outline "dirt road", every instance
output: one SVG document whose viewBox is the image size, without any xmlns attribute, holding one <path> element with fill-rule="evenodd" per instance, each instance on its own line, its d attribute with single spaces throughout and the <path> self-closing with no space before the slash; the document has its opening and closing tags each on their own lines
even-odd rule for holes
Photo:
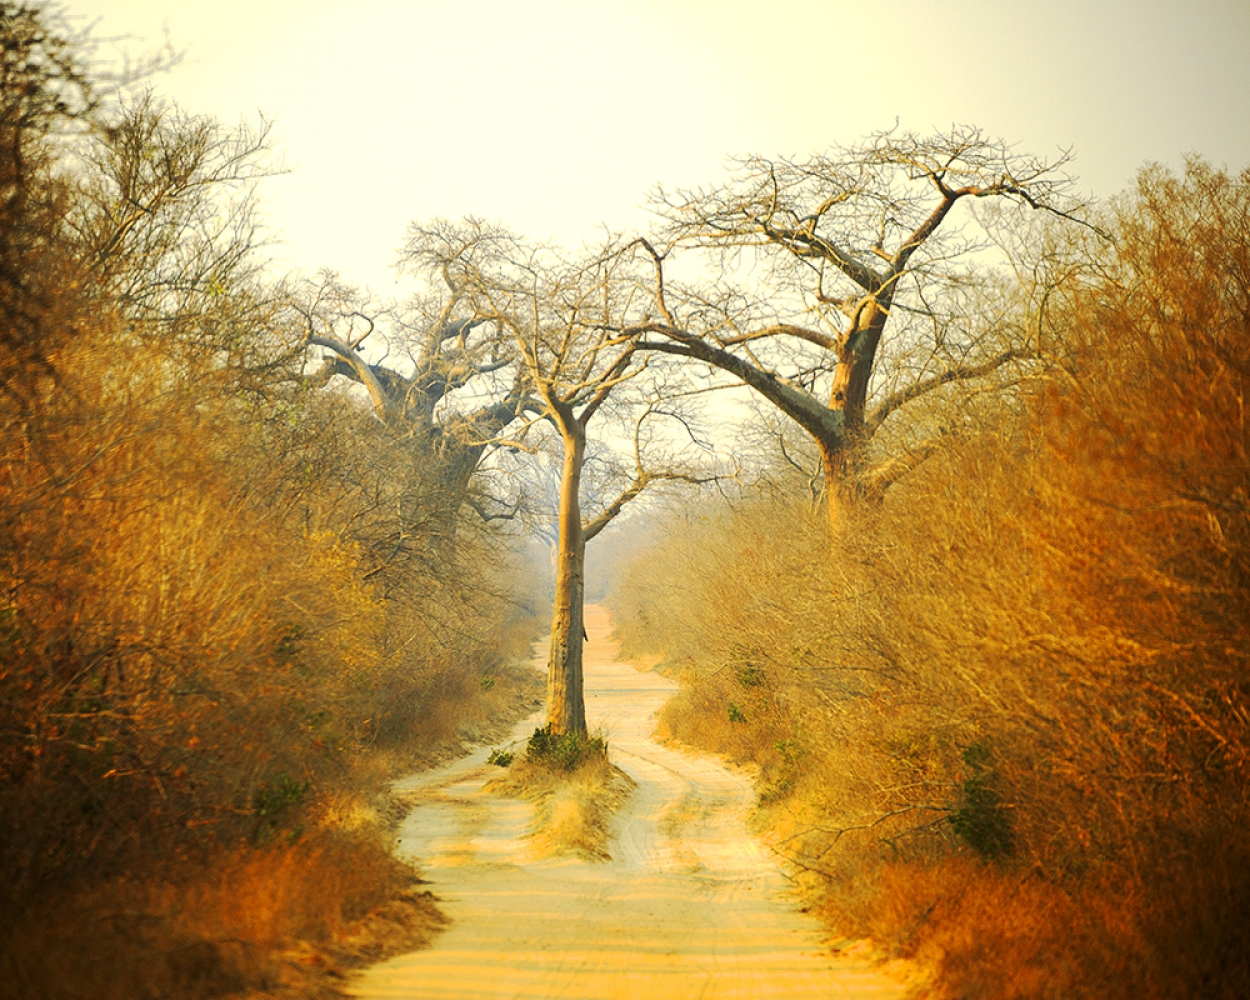
<svg viewBox="0 0 1250 1000">
<path fill-rule="evenodd" d="M 749 780 L 712 758 L 661 746 L 651 740 L 655 712 L 677 687 L 674 682 L 616 661 L 607 612 L 595 607 L 587 610 L 586 695 L 590 727 L 606 732 L 614 761 L 638 783 L 633 797 L 619 815 L 612 861 L 531 860 L 525 838 L 533 814 L 531 805 L 486 794 L 482 785 L 500 772 L 485 762 L 486 750 L 405 783 L 419 803 L 402 826 L 400 849 L 416 857 L 453 924 L 428 950 L 390 960 L 367 970 L 352 988 L 357 997 L 373 1000 L 528 998 L 680 1000 L 771 997 L 894 1000 L 903 996 L 903 987 L 858 961 L 832 957 L 822 949 L 819 925 L 794 907 L 773 857 L 748 832 L 744 822 L 753 796 Z M 536 716 L 518 726 L 516 737 L 527 736 L 542 720 Z"/>
</svg>

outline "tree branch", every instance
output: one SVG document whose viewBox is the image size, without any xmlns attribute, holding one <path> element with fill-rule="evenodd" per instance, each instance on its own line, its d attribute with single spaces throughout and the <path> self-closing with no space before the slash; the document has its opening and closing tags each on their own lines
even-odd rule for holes
<svg viewBox="0 0 1250 1000">
<path fill-rule="evenodd" d="M 393 418 L 398 412 L 398 403 L 387 393 L 377 375 L 361 356 L 345 343 L 336 338 L 316 334 L 309 330 L 308 344 L 332 350 L 350 368 L 355 379 L 365 386 L 372 399 L 375 409 L 382 418 L 388 420 Z"/>
<path fill-rule="evenodd" d="M 797 422 L 814 437 L 827 444 L 840 440 L 845 433 L 842 412 L 828 409 L 801 389 L 794 387 L 777 375 L 755 366 L 731 353 L 707 343 L 681 330 L 677 330 L 658 324 L 647 324 L 636 329 L 639 334 L 653 333 L 668 339 L 661 341 L 639 339 L 636 350 L 658 352 L 695 359 L 725 370 L 762 395 Z"/>
<path fill-rule="evenodd" d="M 978 365 L 955 367 L 908 386 L 890 395 L 876 407 L 866 424 L 869 433 L 873 432 L 895 411 L 907 403 L 952 382 L 969 380 L 984 376 L 1015 360 L 1036 360 L 1037 354 L 1029 348 L 1012 348 Z"/>
<path fill-rule="evenodd" d="M 762 339 L 779 336 L 792 336 L 830 351 L 836 351 L 838 347 L 837 339 L 805 327 L 782 323 L 730 337 L 717 339 L 722 346 L 732 346 Z"/>
</svg>

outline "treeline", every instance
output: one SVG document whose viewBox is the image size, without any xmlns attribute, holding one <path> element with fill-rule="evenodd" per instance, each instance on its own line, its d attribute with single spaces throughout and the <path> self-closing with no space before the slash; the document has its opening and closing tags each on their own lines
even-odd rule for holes
<svg viewBox="0 0 1250 1000">
<path fill-rule="evenodd" d="M 806 498 L 820 468 L 790 439 L 755 489 L 672 516 L 667 536 L 639 556 L 611 600 L 627 653 L 658 657 L 689 685 L 661 718 L 669 736 L 759 765 L 761 821 L 775 850 L 786 859 L 833 928 L 934 964 L 949 995 L 964 997 L 1241 997 L 1250 993 L 1250 756 L 1250 466 L 1246 408 L 1250 374 L 1250 172 L 1232 175 L 1193 158 L 1180 176 L 1153 166 L 1099 220 L 1110 241 L 1034 244 L 1030 279 L 1051 275 L 1043 294 L 987 310 L 1001 327 L 1033 328 L 1039 350 L 1017 376 L 991 388 L 931 394 L 921 423 L 931 432 L 920 452 L 913 423 L 874 445 L 864 473 L 904 459 L 911 470 L 883 492 L 850 488 L 834 533 Z"/>
<path fill-rule="evenodd" d="M 527 657 L 532 613 L 512 604 L 509 555 L 468 506 L 464 483 L 447 475 L 446 447 L 420 427 L 386 425 L 328 375 L 305 372 L 314 313 L 307 286 L 266 275 L 254 186 L 272 167 L 263 127 L 231 129 L 173 108 L 141 89 L 84 72 L 92 50 L 44 8 L 3 3 L 0 78 L 0 871 L 0 972 L 6 996 L 189 997 L 280 984 L 276 953 L 302 942 L 310 962 L 371 910 L 412 890 L 413 872 L 390 858 L 383 785 L 399 768 L 457 738 L 461 725 L 479 726 L 534 701 L 514 665 Z M 433 920 L 415 902 L 399 924 Z"/>
</svg>

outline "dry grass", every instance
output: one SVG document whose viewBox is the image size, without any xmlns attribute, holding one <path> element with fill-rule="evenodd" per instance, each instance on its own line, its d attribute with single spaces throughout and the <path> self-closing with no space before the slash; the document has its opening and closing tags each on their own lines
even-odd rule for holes
<svg viewBox="0 0 1250 1000">
<path fill-rule="evenodd" d="M 394 861 L 375 831 L 312 836 L 297 844 L 266 848 L 240 847 L 216 857 L 93 886 L 81 886 L 45 896 L 6 932 L 0 962 L 8 996 L 21 1000 L 40 998 L 197 998 L 262 991 L 295 996 L 314 995 L 313 984 L 346 969 L 425 944 L 443 922 L 431 897 L 419 891 L 413 869 Z"/>
<path fill-rule="evenodd" d="M 489 783 L 486 788 L 495 794 L 527 800 L 536 805 L 535 823 L 531 835 L 531 846 L 536 857 L 574 856 L 589 860 L 609 860 L 612 817 L 630 797 L 635 784 L 630 777 L 610 762 L 606 753 L 589 754 L 571 771 L 519 754 L 510 764 L 505 774 Z"/>
<path fill-rule="evenodd" d="M 1088 280 L 1064 291 L 1072 312 L 1055 320 L 1057 369 L 1006 398 L 952 398 L 959 431 L 879 503 L 850 508 L 834 541 L 813 530 L 800 505 L 768 496 L 690 515 L 612 596 L 615 619 L 626 649 L 661 655 L 688 686 L 662 716 L 669 735 L 761 765 L 761 825 L 838 934 L 875 937 L 886 951 L 927 960 L 953 997 L 1236 997 L 1250 995 L 1250 796 L 1250 694 L 1245 683 L 1250 634 L 1250 488 L 1245 410 L 1250 358 L 1250 174 L 1231 177 L 1194 162 L 1183 178 L 1147 170 L 1138 193 L 1118 208 L 1119 243 Z"/>
</svg>

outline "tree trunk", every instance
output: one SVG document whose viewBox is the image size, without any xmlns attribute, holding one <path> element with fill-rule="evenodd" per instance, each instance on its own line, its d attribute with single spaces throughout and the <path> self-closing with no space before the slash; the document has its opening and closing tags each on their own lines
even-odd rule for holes
<svg viewBox="0 0 1250 1000">
<path fill-rule="evenodd" d="M 569 419 L 561 429 L 564 450 L 559 509 L 559 535 L 547 694 L 548 725 L 554 734 L 575 733 L 587 733 L 583 688 L 583 633 L 585 546 L 579 499 L 580 483 L 585 454 L 585 430 L 576 419 Z"/>
<path fill-rule="evenodd" d="M 876 299 L 866 298 L 857 310 L 851 327 L 843 336 L 834 373 L 828 410 L 841 415 L 841 420 L 834 424 L 837 434 L 823 433 L 825 428 L 808 428 L 817 442 L 821 454 L 830 527 L 835 535 L 841 530 L 863 456 L 867 399 L 878 348 L 882 338 L 892 296 L 882 292 Z"/>
<path fill-rule="evenodd" d="M 825 442 L 817 441 L 821 456 L 824 479 L 824 497 L 831 534 L 837 536 L 845 522 L 846 504 L 846 459 L 845 450 L 842 446 L 831 447 Z"/>
<path fill-rule="evenodd" d="M 863 432 L 867 399 L 878 350 L 884 331 L 892 299 L 883 293 L 875 299 L 866 298 L 857 310 L 851 327 L 842 337 L 832 383 L 829 409 L 843 413 L 842 427 L 846 445 L 856 446 Z"/>
</svg>

